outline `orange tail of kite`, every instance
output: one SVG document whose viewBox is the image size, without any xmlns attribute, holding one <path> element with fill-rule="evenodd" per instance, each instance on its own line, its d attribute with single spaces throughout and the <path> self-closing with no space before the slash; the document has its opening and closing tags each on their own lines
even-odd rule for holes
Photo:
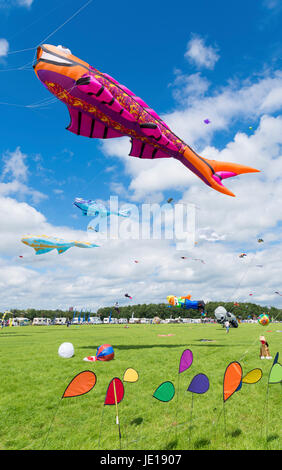
<svg viewBox="0 0 282 470">
<path fill-rule="evenodd" d="M 198 176 L 208 185 L 214 189 L 225 194 L 235 197 L 235 195 L 223 185 L 222 180 L 242 174 L 249 173 L 259 172 L 259 170 L 239 164 L 206 159 L 198 155 L 189 147 L 187 147 L 182 155 L 181 162 L 191 170 Z"/>
</svg>

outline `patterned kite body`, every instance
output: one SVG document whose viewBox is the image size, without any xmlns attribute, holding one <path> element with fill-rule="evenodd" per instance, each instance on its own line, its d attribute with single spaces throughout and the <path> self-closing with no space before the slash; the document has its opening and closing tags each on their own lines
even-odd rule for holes
<svg viewBox="0 0 282 470">
<path fill-rule="evenodd" d="M 269 324 L 270 320 L 269 316 L 265 314 L 260 314 L 262 315 L 259 315 L 258 319 L 258 323 L 263 326 L 267 326 Z"/>
<path fill-rule="evenodd" d="M 98 247 L 98 245 L 92 243 L 86 242 L 72 241 L 68 242 L 64 240 L 59 238 L 42 235 L 37 237 L 33 236 L 28 236 L 24 237 L 21 241 L 25 244 L 35 249 L 36 255 L 47 253 L 55 249 L 57 250 L 58 254 L 62 254 L 71 247 L 88 248 Z"/>
<path fill-rule="evenodd" d="M 127 136 L 131 138 L 131 156 L 147 159 L 174 157 L 180 161 L 208 185 L 220 192 L 233 196 L 235 195 L 223 185 L 222 180 L 244 173 L 256 172 L 257 170 L 242 165 L 206 159 L 200 156 L 170 130 L 166 123 L 145 102 L 126 87 L 107 74 L 103 73 L 71 54 L 69 50 L 62 47 L 45 44 L 37 48 L 37 60 L 34 66 L 35 73 L 46 88 L 67 106 L 70 114 L 70 123 L 67 129 L 75 134 L 93 138 L 107 139 Z"/>
</svg>

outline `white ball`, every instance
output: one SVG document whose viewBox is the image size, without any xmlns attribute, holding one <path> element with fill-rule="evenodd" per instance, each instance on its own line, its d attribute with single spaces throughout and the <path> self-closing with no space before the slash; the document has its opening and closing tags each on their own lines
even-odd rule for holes
<svg viewBox="0 0 282 470">
<path fill-rule="evenodd" d="M 67 358 L 71 358 L 74 354 L 74 348 L 72 344 L 73 343 L 65 342 L 61 344 L 58 350 L 58 353 L 60 357 Z"/>
</svg>

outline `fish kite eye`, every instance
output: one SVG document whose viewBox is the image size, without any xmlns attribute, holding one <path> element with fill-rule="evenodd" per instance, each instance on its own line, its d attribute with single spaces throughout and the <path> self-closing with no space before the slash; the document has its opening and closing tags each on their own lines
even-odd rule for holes
<svg viewBox="0 0 282 470">
<path fill-rule="evenodd" d="M 70 49 L 63 47 L 65 46 L 59 45 L 58 44 L 57 49 L 58 49 L 66 54 L 71 55 L 71 53 Z"/>
</svg>

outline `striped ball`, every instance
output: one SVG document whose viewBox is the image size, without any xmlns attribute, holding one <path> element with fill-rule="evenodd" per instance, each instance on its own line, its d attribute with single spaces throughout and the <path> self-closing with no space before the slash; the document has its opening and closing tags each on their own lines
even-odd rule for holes
<svg viewBox="0 0 282 470">
<path fill-rule="evenodd" d="M 114 350 L 112 346 L 108 344 L 103 344 L 97 348 L 96 355 L 96 360 L 104 361 L 108 361 L 113 359 L 114 357 Z"/>
</svg>

